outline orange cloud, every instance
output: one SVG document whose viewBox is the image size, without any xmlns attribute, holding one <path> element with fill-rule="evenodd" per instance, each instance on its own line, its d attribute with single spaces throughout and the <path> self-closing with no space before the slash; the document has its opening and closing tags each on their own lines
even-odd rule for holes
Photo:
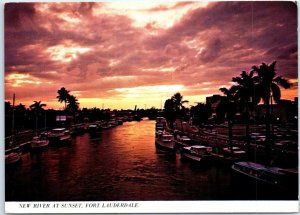
<svg viewBox="0 0 300 215">
<path fill-rule="evenodd" d="M 231 78 L 239 75 L 242 70 L 249 71 L 253 65 L 277 61 L 277 73 L 291 80 L 295 84 L 292 89 L 282 91 L 283 98 L 292 98 L 298 95 L 297 88 L 298 76 L 297 7 L 291 2 L 142 2 L 127 3 L 122 2 L 86 3 L 70 2 L 72 3 L 9 3 L 5 5 L 5 100 L 11 100 L 12 94 L 16 93 L 18 100 L 24 104 L 29 105 L 35 100 L 40 100 L 49 107 L 58 108 L 63 107 L 56 99 L 58 89 L 64 87 L 77 97 L 81 107 L 89 107 L 102 106 L 114 108 L 133 108 L 135 104 L 142 107 L 161 106 L 161 102 L 179 91 L 189 100 L 191 105 L 195 102 L 205 101 L 205 96 L 218 93 L 221 86 L 231 86 Z"/>
</svg>

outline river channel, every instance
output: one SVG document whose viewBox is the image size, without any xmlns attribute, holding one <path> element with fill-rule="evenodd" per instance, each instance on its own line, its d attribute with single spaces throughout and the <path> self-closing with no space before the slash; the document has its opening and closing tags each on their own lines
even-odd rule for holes
<svg viewBox="0 0 300 215">
<path fill-rule="evenodd" d="M 74 137 L 71 142 L 58 147 L 49 147 L 43 151 L 26 153 L 22 155 L 22 163 L 16 166 L 5 168 L 5 195 L 6 201 L 88 201 L 131 200 L 245 200 L 268 199 L 280 199 L 284 196 L 271 193 L 259 193 L 258 189 L 251 188 L 242 181 L 235 181 L 230 168 L 216 165 L 203 166 L 181 160 L 179 154 L 173 155 L 157 151 L 155 145 L 155 121 L 143 120 L 139 122 L 127 122 L 117 127 L 102 131 L 93 135 L 87 133 Z"/>
</svg>

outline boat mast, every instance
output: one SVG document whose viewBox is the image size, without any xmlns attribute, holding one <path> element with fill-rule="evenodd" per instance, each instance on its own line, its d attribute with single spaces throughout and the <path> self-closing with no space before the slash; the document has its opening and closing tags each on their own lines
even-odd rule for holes
<svg viewBox="0 0 300 215">
<path fill-rule="evenodd" d="M 12 127 L 11 134 L 12 132 L 11 137 L 11 143 L 13 146 L 14 138 L 14 118 L 15 104 L 15 93 L 13 93 L 13 97 L 12 112 Z"/>
</svg>

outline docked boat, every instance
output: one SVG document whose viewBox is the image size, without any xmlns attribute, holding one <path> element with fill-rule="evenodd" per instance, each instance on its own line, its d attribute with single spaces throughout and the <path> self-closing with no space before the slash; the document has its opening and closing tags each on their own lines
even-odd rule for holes
<svg viewBox="0 0 300 215">
<path fill-rule="evenodd" d="M 195 145 L 191 146 L 188 146 L 184 147 L 180 150 L 181 158 L 186 158 L 195 161 L 200 162 L 208 161 L 211 157 L 212 147 L 200 145 Z"/>
<path fill-rule="evenodd" d="M 283 185 L 285 173 L 284 173 L 283 169 L 276 167 L 271 167 L 256 163 L 252 162 L 248 162 L 242 161 L 241 162 L 237 162 L 232 165 L 232 170 L 235 172 L 245 176 L 249 178 L 263 182 L 267 184 L 278 186 L 282 186 Z"/>
<path fill-rule="evenodd" d="M 157 130 L 155 133 L 156 137 L 159 137 L 164 133 L 163 130 Z"/>
<path fill-rule="evenodd" d="M 166 126 L 166 122 L 165 118 L 161 117 L 157 117 L 156 120 L 155 128 L 156 132 L 158 130 L 163 130 Z"/>
<path fill-rule="evenodd" d="M 103 123 L 100 125 L 101 129 L 109 129 L 113 127 L 112 124 L 108 123 Z"/>
<path fill-rule="evenodd" d="M 6 165 L 10 165 L 18 163 L 21 161 L 21 154 L 22 154 L 19 148 L 17 148 L 13 151 L 9 151 L 8 153 L 5 153 L 5 163 Z"/>
<path fill-rule="evenodd" d="M 13 94 L 13 107 L 12 124 L 12 131 L 11 142 L 9 143 L 10 147 L 10 149 L 7 149 L 5 153 L 5 163 L 6 165 L 10 165 L 18 163 L 22 160 L 21 158 L 21 154 L 22 154 L 21 150 L 19 146 L 17 147 L 12 148 L 14 145 L 14 116 L 15 98 L 15 94 Z"/>
<path fill-rule="evenodd" d="M 192 141 L 189 137 L 185 136 L 178 136 L 180 135 L 176 136 L 175 142 L 177 147 L 184 147 L 192 145 Z"/>
<path fill-rule="evenodd" d="M 42 135 L 33 137 L 33 139 L 30 143 L 31 150 L 32 149 L 38 149 L 43 148 L 48 146 L 49 142 L 49 141 L 46 134 L 40 134 Z"/>
<path fill-rule="evenodd" d="M 59 143 L 67 141 L 70 141 L 71 140 L 71 136 L 70 131 L 65 128 L 54 128 L 56 129 L 52 129 L 50 133 L 49 132 L 48 136 L 50 143 Z"/>
<path fill-rule="evenodd" d="M 159 135 L 158 135 L 155 140 L 155 141 L 157 148 L 165 150 L 171 151 L 175 150 L 175 144 L 173 135 L 167 133 L 163 133 Z"/>
<path fill-rule="evenodd" d="M 70 129 L 71 135 L 75 135 L 73 136 L 83 134 L 86 130 L 86 125 L 84 124 L 75 124 L 71 126 Z"/>
<path fill-rule="evenodd" d="M 101 131 L 101 129 L 102 129 L 100 124 L 92 123 L 94 124 L 90 124 L 88 127 L 89 134 L 90 133 L 97 133 Z"/>
<path fill-rule="evenodd" d="M 238 158 L 242 158 L 245 157 L 246 153 L 247 152 L 243 150 L 236 146 L 233 146 L 235 147 L 224 147 L 223 150 L 224 155 L 230 156 Z M 231 148 L 232 148 L 232 152 L 231 149 Z"/>
</svg>

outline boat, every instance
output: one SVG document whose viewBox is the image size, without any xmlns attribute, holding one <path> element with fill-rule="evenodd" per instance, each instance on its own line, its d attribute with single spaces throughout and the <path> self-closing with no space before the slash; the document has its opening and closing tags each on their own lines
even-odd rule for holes
<svg viewBox="0 0 300 215">
<path fill-rule="evenodd" d="M 100 124 L 94 123 L 92 125 L 91 123 L 88 127 L 89 134 L 90 133 L 97 133 L 101 131 L 101 129 L 102 129 Z"/>
<path fill-rule="evenodd" d="M 183 147 L 180 151 L 181 157 L 182 159 L 186 158 L 191 160 L 194 161 L 201 162 L 199 161 L 204 162 L 208 161 L 211 157 L 212 147 L 208 146 L 198 145 L 192 145 L 194 146 L 189 146 Z"/>
<path fill-rule="evenodd" d="M 20 160 L 21 162 L 21 157 L 22 151 L 21 153 L 20 147 L 14 147 L 14 119 L 15 101 L 15 92 L 13 95 L 13 104 L 12 109 L 13 107 L 12 122 L 12 129 L 11 142 L 9 144 L 11 148 L 7 150 L 6 149 L 5 158 L 5 163 L 6 165 L 10 165 L 14 164 L 19 163 Z"/>
<path fill-rule="evenodd" d="M 69 141 L 71 140 L 71 136 L 70 131 L 65 128 L 54 128 L 56 129 L 52 129 L 50 133 L 49 132 L 48 136 L 50 143 L 59 143 Z"/>
<path fill-rule="evenodd" d="M 113 127 L 113 125 L 108 122 L 103 122 L 105 123 L 101 123 L 100 126 L 101 129 L 109 129 Z"/>
<path fill-rule="evenodd" d="M 118 121 L 113 119 L 108 122 L 108 125 L 109 123 L 111 127 L 115 127 L 119 125 Z"/>
<path fill-rule="evenodd" d="M 85 124 L 75 124 L 70 127 L 71 135 L 75 135 L 73 136 L 83 134 L 86 130 L 85 126 L 86 128 Z"/>
<path fill-rule="evenodd" d="M 225 147 L 222 149 L 225 156 L 229 156 L 238 158 L 242 158 L 245 157 L 246 153 L 247 152 L 243 150 L 236 146 L 231 147 Z M 231 153 L 231 148 L 232 148 L 232 152 Z"/>
<path fill-rule="evenodd" d="M 36 117 L 36 129 L 35 136 L 34 136 L 32 141 L 30 141 L 30 145 L 31 149 L 38 149 L 43 148 L 47 146 L 48 146 L 49 142 L 48 137 L 48 133 L 46 132 L 40 133 L 38 136 L 38 130 L 37 115 Z M 46 129 L 46 114 L 45 116 L 45 131 Z"/>
<path fill-rule="evenodd" d="M 185 136 L 181 136 L 177 135 L 175 141 L 177 147 L 184 147 L 192 145 L 192 141 L 189 137 Z"/>
<path fill-rule="evenodd" d="M 241 162 L 237 162 L 232 165 L 232 170 L 235 172 L 258 181 L 271 185 L 279 186 L 283 186 L 284 178 L 285 174 L 283 170 L 283 169 L 276 167 L 271 167 L 257 163 L 252 162 L 240 161 Z"/>
<path fill-rule="evenodd" d="M 158 137 L 162 135 L 164 133 L 163 130 L 157 130 L 155 133 L 156 137 Z"/>
<path fill-rule="evenodd" d="M 13 151 L 8 152 L 10 153 L 5 154 L 5 163 L 6 165 L 10 165 L 18 163 L 21 161 L 21 154 L 22 154 L 19 148 L 17 148 Z"/>
<path fill-rule="evenodd" d="M 173 135 L 172 135 L 168 133 L 162 133 L 162 134 L 157 136 L 155 139 L 155 143 L 157 147 L 157 148 L 165 150 L 171 151 L 175 150 L 175 144 Z"/>
<path fill-rule="evenodd" d="M 166 126 L 166 121 L 164 117 L 157 117 L 156 119 L 155 128 L 156 132 L 158 130 L 163 130 Z"/>
<path fill-rule="evenodd" d="M 36 149 L 43 148 L 47 146 L 48 146 L 49 142 L 48 137 L 47 139 L 47 134 L 45 133 L 43 133 L 38 136 L 33 137 L 33 139 L 30 143 L 31 149 Z"/>
<path fill-rule="evenodd" d="M 161 130 L 163 130 L 165 126 L 164 125 L 163 123 L 156 123 L 155 125 L 155 129 L 156 131 Z"/>
</svg>

